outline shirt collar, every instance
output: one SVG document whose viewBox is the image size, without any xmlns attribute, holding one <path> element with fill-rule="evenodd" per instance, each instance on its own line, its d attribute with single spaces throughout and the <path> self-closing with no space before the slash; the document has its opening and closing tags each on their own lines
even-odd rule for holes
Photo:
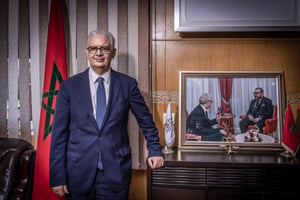
<svg viewBox="0 0 300 200">
<path fill-rule="evenodd" d="M 203 108 L 204 112 L 207 111 L 209 111 L 201 104 L 199 105 Z"/>
<path fill-rule="evenodd" d="M 110 80 L 111 74 L 111 69 L 110 69 L 101 76 L 100 76 L 93 71 L 92 68 L 90 68 L 89 73 L 90 78 L 92 82 L 92 83 L 96 83 L 98 78 L 98 77 L 102 77 L 104 78 L 104 82 L 106 82 L 108 84 Z"/>
</svg>

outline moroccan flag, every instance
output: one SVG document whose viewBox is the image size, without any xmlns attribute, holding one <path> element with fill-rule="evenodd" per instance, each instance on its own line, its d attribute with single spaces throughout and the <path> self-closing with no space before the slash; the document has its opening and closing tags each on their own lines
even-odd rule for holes
<svg viewBox="0 0 300 200">
<path fill-rule="evenodd" d="M 48 28 L 48 32 L 46 56 L 45 69 L 44 82 L 41 111 L 38 136 L 35 167 L 33 189 L 33 200 L 43 200 L 45 199 L 50 200 L 63 199 L 53 193 L 49 185 L 49 157 L 51 137 L 52 125 L 56 102 L 56 98 L 60 84 L 63 80 L 67 78 L 67 72 L 66 53 L 63 22 L 60 1 L 61 0 L 51 0 L 50 16 Z"/>
<path fill-rule="evenodd" d="M 288 151 L 295 156 L 296 155 L 299 148 L 299 139 L 297 134 L 296 131 L 295 120 L 294 122 L 292 111 L 290 105 L 289 103 L 286 112 L 284 121 L 283 134 L 282 143 L 284 148 Z"/>
</svg>

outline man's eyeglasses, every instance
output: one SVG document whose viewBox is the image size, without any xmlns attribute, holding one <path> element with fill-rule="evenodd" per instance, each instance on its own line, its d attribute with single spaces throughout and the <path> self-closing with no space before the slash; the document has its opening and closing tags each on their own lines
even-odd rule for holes
<svg viewBox="0 0 300 200">
<path fill-rule="evenodd" d="M 99 51 L 106 54 L 107 53 L 111 53 L 111 48 L 108 46 L 103 46 L 99 47 L 95 46 L 91 46 L 86 48 L 89 52 L 89 53 L 94 54 L 99 50 L 101 50 Z"/>
<path fill-rule="evenodd" d="M 253 94 L 259 94 L 261 92 L 253 92 Z"/>
</svg>

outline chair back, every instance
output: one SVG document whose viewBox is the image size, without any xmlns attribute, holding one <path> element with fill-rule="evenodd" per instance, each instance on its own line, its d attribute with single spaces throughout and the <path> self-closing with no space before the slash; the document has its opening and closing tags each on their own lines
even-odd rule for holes
<svg viewBox="0 0 300 200">
<path fill-rule="evenodd" d="M 273 113 L 272 118 L 277 118 L 277 105 L 273 105 Z"/>
</svg>

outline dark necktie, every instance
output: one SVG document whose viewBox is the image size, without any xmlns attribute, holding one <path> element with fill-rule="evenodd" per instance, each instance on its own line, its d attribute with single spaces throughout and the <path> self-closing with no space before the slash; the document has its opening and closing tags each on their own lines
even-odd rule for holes
<svg viewBox="0 0 300 200">
<path fill-rule="evenodd" d="M 257 99 L 254 104 L 253 111 L 255 111 L 259 103 L 259 100 Z"/>
<path fill-rule="evenodd" d="M 103 82 L 104 79 L 101 77 L 100 77 L 96 80 L 98 81 L 97 96 L 97 101 L 96 116 L 96 120 L 99 128 L 101 127 L 104 116 L 106 109 L 106 100 L 104 87 Z"/>
<path fill-rule="evenodd" d="M 205 114 L 208 119 L 208 113 L 209 112 L 205 111 Z"/>
</svg>

